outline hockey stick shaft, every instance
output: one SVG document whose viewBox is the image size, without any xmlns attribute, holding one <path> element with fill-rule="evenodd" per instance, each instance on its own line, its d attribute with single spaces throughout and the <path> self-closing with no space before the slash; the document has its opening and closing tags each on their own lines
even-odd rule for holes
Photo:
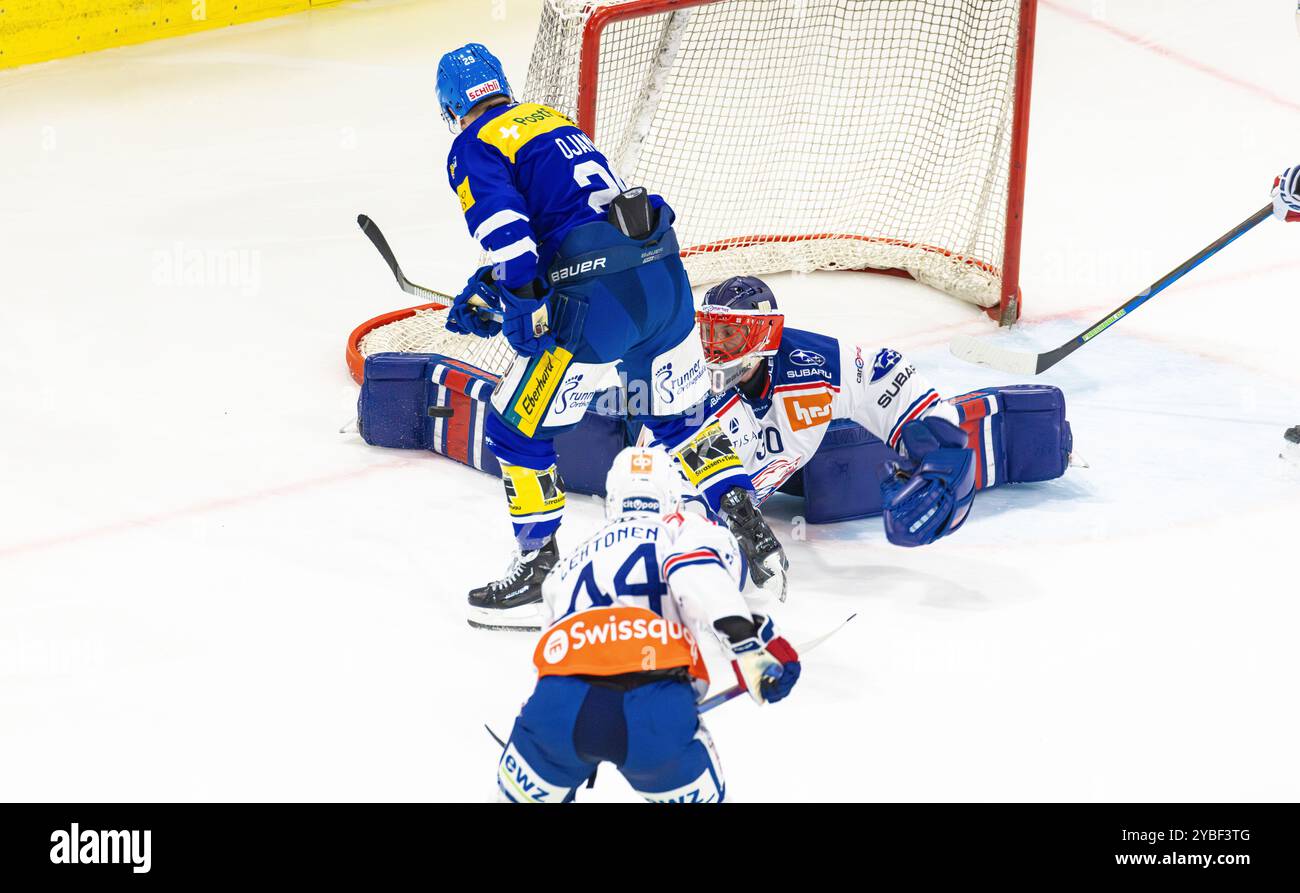
<svg viewBox="0 0 1300 893">
<path fill-rule="evenodd" d="M 379 252 L 391 270 L 400 288 L 405 292 L 414 296 L 428 298 L 451 305 L 454 301 L 454 297 L 411 282 L 403 273 L 393 252 L 381 230 L 366 214 L 360 214 L 357 218 L 357 223 Z M 500 322 L 505 318 L 499 311 L 491 311 L 481 299 L 472 296 L 470 303 L 483 308 L 495 321 Z"/>
<path fill-rule="evenodd" d="M 702 714 L 709 711 L 726 702 L 748 692 L 747 686 L 739 683 L 699 703 L 697 709 L 698 713 Z M 835 627 L 822 635 L 799 645 L 796 649 L 801 656 L 813 650 L 842 629 L 856 617 L 855 613 Z"/>
<path fill-rule="evenodd" d="M 1272 215 L 1273 207 L 1271 202 L 1190 258 L 1075 337 L 1055 349 L 1035 355 L 995 347 L 980 340 L 964 336 L 953 340 L 951 348 L 954 355 L 970 361 L 1016 373 L 1041 374 L 1105 331 Z"/>
</svg>

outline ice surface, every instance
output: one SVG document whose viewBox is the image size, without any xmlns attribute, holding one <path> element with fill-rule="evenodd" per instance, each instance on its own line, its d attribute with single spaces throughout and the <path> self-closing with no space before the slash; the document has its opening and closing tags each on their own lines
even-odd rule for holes
<svg viewBox="0 0 1300 893">
<path fill-rule="evenodd" d="M 504 568 L 511 544 L 498 481 L 433 456 L 383 451 L 336 432 L 356 400 L 341 354 L 354 324 L 407 302 L 353 221 L 362 210 L 379 220 L 413 280 L 455 288 L 477 259 L 440 169 L 450 139 L 433 106 L 434 65 L 441 50 L 475 38 L 493 45 L 521 84 L 539 3 L 367 2 L 0 73 L 0 332 L 0 797 L 7 799 L 482 799 L 492 796 L 496 751 L 481 723 L 504 733 L 530 686 L 531 636 L 474 632 L 464 623 L 463 592 Z M 1298 799 L 1294 551 L 1300 484 L 1277 457 L 1284 430 L 1300 421 L 1295 356 L 1300 230 L 1270 221 L 1043 377 L 1065 389 L 1083 467 L 1059 481 L 982 494 L 961 533 L 924 550 L 889 547 L 876 521 L 792 530 L 799 503 L 782 498 L 770 510 L 792 560 L 791 598 L 782 618 L 794 641 L 815 636 L 856 610 L 859 619 L 811 656 L 793 698 L 762 710 L 741 699 L 709 715 L 734 799 Z M 947 355 L 954 332 L 993 336 L 1018 349 L 1053 347 L 1263 205 L 1273 175 L 1300 159 L 1299 47 L 1282 4 L 1044 1 L 1040 21 L 1025 233 L 1025 325 L 1003 334 L 968 306 L 899 279 L 850 273 L 772 277 L 792 324 L 905 349 L 947 394 L 1010 380 Z M 564 537 L 571 542 L 600 517 L 595 500 L 574 498 Z M 587 800 L 632 796 L 608 770 Z"/>
</svg>

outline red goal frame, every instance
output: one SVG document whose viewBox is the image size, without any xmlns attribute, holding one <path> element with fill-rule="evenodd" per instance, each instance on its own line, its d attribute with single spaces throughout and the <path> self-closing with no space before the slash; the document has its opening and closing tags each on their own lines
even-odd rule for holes
<svg viewBox="0 0 1300 893">
<path fill-rule="evenodd" d="M 1023 210 L 1037 4 L 1037 0 L 1020 0 L 1019 30 L 1017 46 L 1016 77 L 1004 249 L 1001 268 L 1002 294 L 998 305 L 986 309 L 986 313 L 1002 325 L 1011 325 L 1019 318 L 1022 307 L 1019 271 L 1021 254 Z M 581 44 L 577 101 L 577 123 L 594 141 L 600 42 L 604 29 L 614 22 L 727 0 L 633 0 L 627 3 L 597 8 L 585 24 Z M 683 248 L 683 256 L 717 250 L 738 242 L 744 244 L 789 240 L 794 237 L 756 234 L 738 239 L 729 239 L 725 245 L 717 243 Z M 802 240 L 825 238 L 864 238 L 839 234 L 819 234 L 796 237 Z M 951 255 L 944 249 L 932 246 L 907 244 L 909 246 Z M 910 277 L 904 270 L 867 270 Z M 970 258 L 970 262 L 996 273 L 988 264 Z"/>
</svg>

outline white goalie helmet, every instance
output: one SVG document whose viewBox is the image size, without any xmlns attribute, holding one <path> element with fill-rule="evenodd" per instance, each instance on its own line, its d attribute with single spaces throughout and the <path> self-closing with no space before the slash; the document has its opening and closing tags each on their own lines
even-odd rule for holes
<svg viewBox="0 0 1300 893">
<path fill-rule="evenodd" d="M 606 478 L 606 519 L 610 520 L 629 515 L 660 515 L 672 513 L 680 508 L 682 485 L 681 477 L 668 453 L 660 447 L 637 447 L 625 447 L 614 459 Z"/>
</svg>

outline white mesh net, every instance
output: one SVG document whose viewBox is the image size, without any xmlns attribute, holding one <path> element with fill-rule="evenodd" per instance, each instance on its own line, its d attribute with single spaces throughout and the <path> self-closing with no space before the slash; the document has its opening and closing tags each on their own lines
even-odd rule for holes
<svg viewBox="0 0 1300 893">
<path fill-rule="evenodd" d="M 733 275 L 869 267 L 904 270 L 939 289 L 986 307 L 1000 302 L 1015 82 L 1020 0 L 721 0 L 610 23 L 601 33 L 593 129 L 596 141 L 626 182 L 663 194 L 678 212 L 678 231 L 693 283 L 700 285 Z M 546 0 L 523 96 L 574 116 L 579 112 L 579 63 L 583 29 L 595 8 L 622 5 L 632 0 Z"/>
<path fill-rule="evenodd" d="M 501 335 L 486 339 L 471 335 L 459 335 L 445 330 L 446 309 L 416 310 L 413 315 L 377 327 L 360 338 L 357 346 L 362 358 L 380 352 L 402 352 L 437 353 L 457 358 L 496 375 L 503 375 L 515 353 Z"/>
</svg>

